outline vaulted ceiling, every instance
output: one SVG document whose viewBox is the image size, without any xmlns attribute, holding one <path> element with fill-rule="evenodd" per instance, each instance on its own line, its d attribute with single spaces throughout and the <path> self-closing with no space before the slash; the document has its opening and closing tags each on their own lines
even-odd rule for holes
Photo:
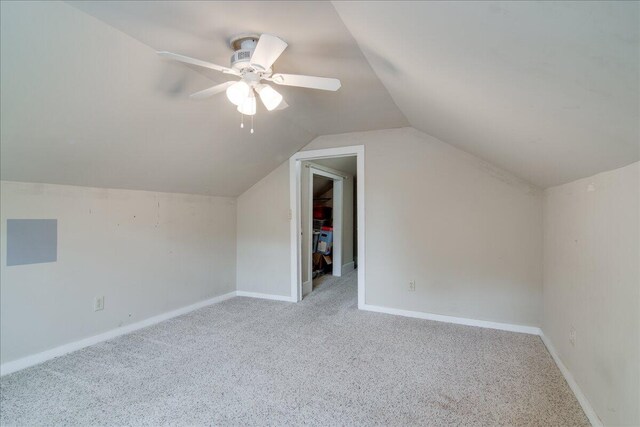
<svg viewBox="0 0 640 427">
<path fill-rule="evenodd" d="M 640 131 L 640 2 L 589 1 L 421 2 L 338 2 L 334 5 L 393 99 L 413 127 L 502 167 L 541 187 L 555 185 L 626 165 L 639 159 Z"/>
<path fill-rule="evenodd" d="M 63 3 L 62 2 L 1 2 L 1 178 L 7 180 L 232 196 L 239 195 L 318 135 L 409 126 L 399 111 L 332 6 L 325 2 L 118 2 L 108 1 Z M 192 101 L 187 95 L 226 80 L 230 77 L 158 58 L 155 50 L 169 50 L 228 66 L 232 51 L 227 42 L 232 35 L 249 32 L 272 32 L 290 44 L 274 66 L 280 72 L 341 78 L 343 86 L 337 93 L 277 86 L 290 106 L 287 110 L 269 112 L 259 107 L 255 120 L 255 134 L 240 128 L 240 115 L 222 94 L 204 101 Z"/>
<path fill-rule="evenodd" d="M 292 2 L 105 1 L 65 2 L 1 2 L 0 73 L 2 92 L 0 103 L 1 178 L 9 180 L 233 196 L 237 196 L 318 135 L 412 126 L 504 168 L 544 188 L 639 160 L 640 33 L 638 2 Z M 275 65 L 276 71 L 340 78 L 343 87 L 335 93 L 278 86 L 290 106 L 287 110 L 269 112 L 259 107 L 253 136 L 239 126 L 240 117 L 223 94 L 200 102 L 189 99 L 189 94 L 229 79 L 226 75 L 162 60 L 154 50 L 167 50 L 227 65 L 231 52 L 227 42 L 232 35 L 249 32 L 277 34 L 290 44 Z"/>
</svg>

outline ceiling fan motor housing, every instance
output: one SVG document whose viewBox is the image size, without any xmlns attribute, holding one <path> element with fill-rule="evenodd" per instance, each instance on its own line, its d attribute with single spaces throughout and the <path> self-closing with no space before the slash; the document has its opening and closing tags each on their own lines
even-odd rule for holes
<svg viewBox="0 0 640 427">
<path fill-rule="evenodd" d="M 253 53 L 254 49 L 241 49 L 236 51 L 235 51 L 231 57 L 230 64 L 231 62 L 231 68 L 236 70 L 241 71 L 246 68 L 250 68 L 250 58 Z"/>
<path fill-rule="evenodd" d="M 230 40 L 230 44 L 234 52 L 230 59 L 231 68 L 238 71 L 242 71 L 251 67 L 250 60 L 259 39 L 259 35 L 251 34 L 241 35 Z"/>
</svg>

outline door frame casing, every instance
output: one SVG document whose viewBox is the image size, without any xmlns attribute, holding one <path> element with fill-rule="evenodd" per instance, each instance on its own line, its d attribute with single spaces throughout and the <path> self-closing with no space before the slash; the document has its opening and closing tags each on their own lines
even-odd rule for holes
<svg viewBox="0 0 640 427">
<path fill-rule="evenodd" d="M 291 298 L 297 302 L 302 299 L 301 230 L 301 170 L 303 162 L 319 159 L 352 156 L 356 156 L 357 166 L 357 226 L 358 258 L 358 308 L 362 309 L 366 301 L 365 296 L 366 289 L 365 282 L 366 249 L 365 244 L 365 156 L 364 145 L 351 146 L 302 151 L 294 154 L 289 161 L 290 199 L 290 237 L 291 259 Z"/>
</svg>

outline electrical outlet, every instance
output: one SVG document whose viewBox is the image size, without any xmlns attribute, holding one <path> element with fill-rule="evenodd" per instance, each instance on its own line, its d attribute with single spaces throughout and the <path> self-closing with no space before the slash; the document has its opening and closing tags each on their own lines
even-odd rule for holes
<svg viewBox="0 0 640 427">
<path fill-rule="evenodd" d="M 100 311 L 104 309 L 104 296 L 100 296 L 102 297 L 96 297 L 94 300 L 94 311 Z"/>
<path fill-rule="evenodd" d="M 413 280 L 409 282 L 409 291 L 415 291 L 416 289 L 416 284 L 415 280 Z"/>
<path fill-rule="evenodd" d="M 576 331 L 574 327 L 571 327 L 570 331 L 569 340 L 571 345 L 574 346 L 575 346 L 576 338 Z"/>
</svg>

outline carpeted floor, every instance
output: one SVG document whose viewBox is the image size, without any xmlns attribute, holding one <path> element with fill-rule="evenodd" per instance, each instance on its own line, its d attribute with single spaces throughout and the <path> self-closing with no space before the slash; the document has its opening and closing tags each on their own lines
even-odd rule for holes
<svg viewBox="0 0 640 427">
<path fill-rule="evenodd" d="M 339 279 L 328 278 L 307 298 L 299 304 L 244 298 L 236 298 L 1 378 L 0 422 L 4 425 L 268 425 L 464 425 L 563 426 L 588 425 L 588 421 L 539 337 L 535 336 L 357 311 L 355 271 Z"/>
</svg>

